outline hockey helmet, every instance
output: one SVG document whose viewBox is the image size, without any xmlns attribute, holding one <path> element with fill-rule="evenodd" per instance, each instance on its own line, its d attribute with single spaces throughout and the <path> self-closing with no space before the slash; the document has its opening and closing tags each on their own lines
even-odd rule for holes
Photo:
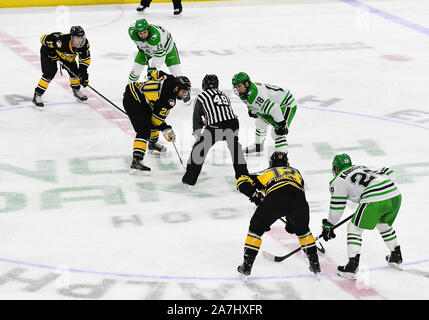
<svg viewBox="0 0 429 320">
<path fill-rule="evenodd" d="M 286 152 L 274 151 L 270 158 L 269 166 L 272 168 L 273 167 L 282 167 L 289 166 L 289 164 L 288 157 Z"/>
<path fill-rule="evenodd" d="M 72 46 L 76 48 L 81 48 L 86 42 L 86 38 L 85 33 L 82 27 L 80 26 L 72 26 L 70 30 L 71 39 L 72 43 Z"/>
<path fill-rule="evenodd" d="M 137 33 L 140 32 L 142 32 L 148 29 L 149 25 L 146 19 L 140 19 L 136 21 L 135 26 L 134 28 Z"/>
<path fill-rule="evenodd" d="M 189 79 L 185 76 L 180 76 L 176 77 L 176 86 L 178 87 L 178 91 L 176 94 L 176 98 L 180 100 L 184 99 L 180 97 L 179 98 L 178 93 L 181 91 L 179 90 L 184 90 L 187 92 L 187 96 L 189 96 L 190 95 L 191 83 Z"/>
<path fill-rule="evenodd" d="M 339 170 L 337 171 L 339 172 L 347 168 L 352 166 L 352 162 L 350 156 L 344 153 L 343 154 L 339 154 L 334 157 L 332 164 L 332 171 L 334 176 L 337 174 L 335 169 Z"/>
<path fill-rule="evenodd" d="M 214 74 L 208 74 L 203 78 L 202 83 L 203 90 L 204 89 L 217 89 L 219 85 L 219 81 L 217 76 Z"/>
<path fill-rule="evenodd" d="M 235 86 L 241 83 L 245 83 L 246 81 L 250 83 L 250 78 L 247 73 L 243 72 L 238 72 L 240 73 L 235 74 L 232 79 L 232 85 Z"/>
</svg>

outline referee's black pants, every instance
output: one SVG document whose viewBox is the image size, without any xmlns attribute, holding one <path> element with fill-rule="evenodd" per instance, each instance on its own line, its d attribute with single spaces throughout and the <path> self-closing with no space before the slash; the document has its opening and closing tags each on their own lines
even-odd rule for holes
<svg viewBox="0 0 429 320">
<path fill-rule="evenodd" d="M 248 173 L 247 165 L 238 136 L 239 127 L 239 123 L 238 119 L 232 119 L 208 126 L 204 128 L 200 139 L 193 147 L 187 165 L 186 171 L 181 181 L 189 185 L 195 185 L 202 168 L 205 159 L 211 147 L 218 141 L 226 141 L 233 163 L 236 179 L 242 175 L 247 175 Z"/>
</svg>

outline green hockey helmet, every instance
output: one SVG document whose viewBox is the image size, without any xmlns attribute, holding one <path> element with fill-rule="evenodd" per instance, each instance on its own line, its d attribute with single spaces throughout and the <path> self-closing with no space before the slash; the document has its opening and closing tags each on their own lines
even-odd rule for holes
<svg viewBox="0 0 429 320">
<path fill-rule="evenodd" d="M 134 28 L 136 32 L 142 32 L 148 29 L 149 25 L 146 19 L 140 19 L 136 21 L 135 26 Z"/>
<path fill-rule="evenodd" d="M 235 74 L 232 79 L 232 84 L 234 88 L 234 93 L 240 97 L 243 98 L 247 97 L 251 81 L 250 82 L 250 78 L 247 73 L 243 72 L 238 72 L 240 73 Z M 244 85 L 239 87 L 236 86 L 240 84 Z M 245 82 L 248 82 L 248 85 L 246 86 Z"/>
<path fill-rule="evenodd" d="M 250 83 L 250 78 L 247 73 L 243 72 L 238 72 L 240 73 L 235 74 L 232 79 L 232 85 L 235 86 L 241 83 L 245 83 L 246 81 Z"/>
<path fill-rule="evenodd" d="M 344 153 L 343 154 L 339 154 L 334 157 L 332 164 L 332 170 L 334 177 L 336 174 L 336 168 L 338 171 L 339 172 L 347 168 L 352 166 L 352 162 L 350 156 Z"/>
</svg>

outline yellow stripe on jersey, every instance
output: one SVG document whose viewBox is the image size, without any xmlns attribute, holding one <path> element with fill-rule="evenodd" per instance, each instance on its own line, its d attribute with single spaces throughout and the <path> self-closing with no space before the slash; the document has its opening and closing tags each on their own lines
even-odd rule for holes
<svg viewBox="0 0 429 320">
<path fill-rule="evenodd" d="M 156 130 L 152 129 L 150 134 L 150 138 L 153 138 L 151 139 L 158 137 L 159 135 L 159 130 Z"/>
<path fill-rule="evenodd" d="M 136 100 L 140 102 L 141 102 L 137 94 L 134 89 L 134 83 L 130 83 L 129 86 L 130 91 L 134 98 Z"/>
<path fill-rule="evenodd" d="M 80 64 L 83 64 L 89 66 L 91 62 L 91 59 L 90 58 L 82 59 L 78 58 L 80 59 L 78 60 Z"/>
<path fill-rule="evenodd" d="M 274 174 L 271 170 L 269 170 L 264 173 L 258 176 L 258 179 L 261 183 L 263 185 L 266 187 L 270 181 L 270 180 L 274 178 L 275 175 Z"/>
<path fill-rule="evenodd" d="M 44 43 L 46 36 L 47 38 L 47 34 L 43 34 L 40 40 L 42 44 L 46 44 Z"/>
<path fill-rule="evenodd" d="M 165 120 L 161 119 L 155 115 L 153 113 L 152 118 L 152 120 L 151 118 L 153 124 L 156 126 L 157 126 L 161 125 L 164 121 Z"/>
<path fill-rule="evenodd" d="M 246 176 L 242 176 L 238 178 L 236 182 L 236 187 L 237 191 L 239 189 L 239 185 L 245 182 L 249 182 L 250 184 L 254 185 L 254 183 L 252 179 L 250 177 Z"/>
<path fill-rule="evenodd" d="M 302 178 L 299 173 L 295 170 L 291 168 L 276 168 L 268 169 L 262 174 L 258 176 L 258 180 L 259 180 L 261 184 L 267 187 L 266 194 L 270 193 L 270 192 L 285 186 L 291 185 L 303 191 L 302 182 Z"/>
</svg>

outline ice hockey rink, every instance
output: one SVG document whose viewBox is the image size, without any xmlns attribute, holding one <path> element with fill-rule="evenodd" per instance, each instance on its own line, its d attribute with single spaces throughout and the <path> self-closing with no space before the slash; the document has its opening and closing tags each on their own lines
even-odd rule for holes
<svg viewBox="0 0 429 320">
<path fill-rule="evenodd" d="M 429 170 L 429 72 L 429 3 L 423 0 L 359 1 L 350 0 L 262 1 L 183 2 L 184 10 L 181 16 L 173 16 L 171 3 L 153 3 L 147 13 L 137 13 L 134 4 L 87 6 L 0 9 L 0 47 L 2 80 L 0 84 L 0 299 L 37 299 L 272 300 L 360 300 L 429 299 L 428 198 Z M 319 282 L 309 271 L 306 257 L 300 252 L 278 264 L 262 258 L 262 251 L 284 255 L 299 246 L 296 237 L 285 232 L 281 221 L 276 222 L 264 239 L 247 285 L 239 280 L 236 268 L 242 261 L 244 241 L 255 206 L 235 189 L 234 173 L 225 143 L 218 143 L 210 152 L 196 186 L 191 192 L 181 186 L 183 168 L 172 144 L 159 137 L 169 149 L 165 157 L 148 155 L 146 162 L 153 170 L 149 177 L 130 176 L 129 169 L 134 132 L 127 117 L 88 88 L 84 89 L 90 100 L 81 104 L 74 99 L 66 76 L 58 73 L 44 96 L 46 110 L 40 112 L 31 108 L 32 95 L 41 75 L 39 55 L 41 34 L 57 31 L 67 33 L 72 25 L 82 25 L 91 45 L 90 85 L 122 108 L 122 96 L 137 48 L 127 35 L 127 27 L 141 17 L 170 31 L 179 49 L 184 74 L 191 79 L 193 99 L 200 91 L 202 78 L 209 73 L 218 74 L 221 89 L 228 93 L 240 122 L 240 139 L 244 147 L 254 141 L 254 122 L 232 90 L 231 79 L 235 73 L 245 70 L 254 81 L 276 85 L 291 90 L 299 105 L 288 135 L 290 163 L 303 174 L 311 210 L 310 227 L 315 237 L 321 233 L 321 220 L 328 215 L 330 196 L 328 184 L 332 178 L 331 163 L 335 153 L 347 152 L 354 162 L 374 169 L 389 166 L 396 170 L 403 203 L 394 225 L 404 258 L 403 272 L 389 267 L 385 260 L 388 250 L 377 231 L 364 232 L 359 273 L 356 282 L 337 277 L 336 268 L 347 263 L 346 226 L 339 227 L 335 240 L 322 242 L 327 252 L 319 255 L 322 271 Z M 192 107 L 179 102 L 167 119 L 177 134 L 176 145 L 184 162 L 188 159 L 192 144 Z M 249 171 L 266 169 L 274 141 L 268 136 L 264 156 L 248 158 Z M 343 218 L 353 213 L 354 205 L 349 202 Z"/>
</svg>

